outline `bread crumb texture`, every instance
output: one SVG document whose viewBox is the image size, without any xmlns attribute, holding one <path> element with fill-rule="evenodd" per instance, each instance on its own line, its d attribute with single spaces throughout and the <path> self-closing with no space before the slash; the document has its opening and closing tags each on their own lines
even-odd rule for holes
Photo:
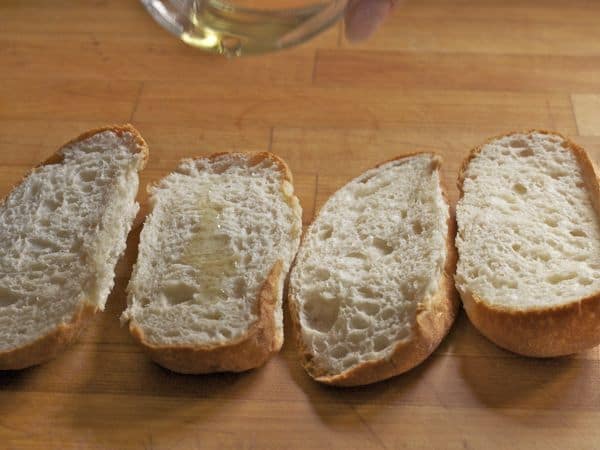
<svg viewBox="0 0 600 450">
<path fill-rule="evenodd" d="M 492 306 L 527 311 L 563 305 L 598 292 L 600 288 L 600 225 L 576 157 L 563 138 L 557 135 L 532 132 L 502 137 L 485 144 L 479 153 L 471 159 L 464 174 L 463 194 L 457 206 L 458 235 L 456 240 L 459 256 L 456 278 L 457 287 L 461 293 L 468 291 Z"/>
<path fill-rule="evenodd" d="M 438 290 L 447 252 L 446 248 L 448 209 L 441 190 L 437 158 L 428 153 L 389 162 L 366 172 L 340 189 L 328 200 L 307 232 L 291 276 L 292 301 L 297 302 L 303 343 L 310 355 L 311 363 L 325 374 L 338 374 L 366 362 L 388 358 L 398 344 L 412 340 L 418 306 Z"/>
<path fill-rule="evenodd" d="M 138 170 L 143 163 L 140 155 L 130 151 L 136 148 L 135 136 L 127 132 L 118 135 L 107 130 L 70 144 L 61 150 L 63 162 L 45 165 L 33 170 L 5 199 L 0 208 L 0 351 L 7 351 L 29 343 L 47 334 L 61 324 L 69 322 L 83 302 L 102 310 L 108 295 L 113 286 L 114 268 L 118 258 L 125 248 L 127 235 L 138 209 L 135 199 L 138 187 Z"/>
<path fill-rule="evenodd" d="M 301 229 L 299 206 L 291 184 L 283 178 L 280 168 L 272 159 L 266 158 L 254 163 L 248 154 L 226 154 L 210 159 L 184 160 L 175 172 L 162 179 L 151 191 L 153 207 L 141 234 L 138 259 L 129 286 L 129 305 L 123 316 L 123 320 L 132 320 L 142 331 L 146 342 L 153 345 L 178 346 L 197 345 L 210 347 L 229 343 L 241 338 L 258 319 L 259 293 L 275 263 L 281 259 L 283 274 L 287 273 L 300 239 Z M 275 316 L 278 338 L 283 339 L 282 295 L 284 276 L 278 281 Z"/>
</svg>

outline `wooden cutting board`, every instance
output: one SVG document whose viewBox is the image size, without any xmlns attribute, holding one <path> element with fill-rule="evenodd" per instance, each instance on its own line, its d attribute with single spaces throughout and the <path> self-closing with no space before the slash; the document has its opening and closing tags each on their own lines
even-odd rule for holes
<svg viewBox="0 0 600 450">
<path fill-rule="evenodd" d="M 445 157 L 443 170 L 453 203 L 456 199 L 455 178 L 463 156 L 486 137 L 516 129 L 535 128 L 558 129 L 586 147 L 597 161 L 600 155 L 600 3 L 587 0 L 412 0 L 398 10 L 376 37 L 364 44 L 350 47 L 337 26 L 302 47 L 277 54 L 231 61 L 206 55 L 179 42 L 158 27 L 136 1 L 1 0 L 0 5 L 0 194 L 4 195 L 25 172 L 83 130 L 106 124 L 131 121 L 146 138 L 152 150 L 143 185 L 171 171 L 180 158 L 227 150 L 271 150 L 289 161 L 308 224 L 316 210 L 336 188 L 367 168 L 402 153 L 417 150 L 435 150 Z M 600 356 L 598 348 L 567 358 L 541 360 L 522 358 L 501 350 L 479 335 L 463 314 L 435 354 L 415 370 L 391 380 L 363 388 L 333 389 L 312 382 L 300 367 L 291 341 L 263 368 L 239 375 L 180 376 L 155 366 L 141 352 L 117 321 L 125 303 L 124 289 L 136 252 L 141 216 L 117 271 L 117 281 L 104 313 L 98 314 L 77 345 L 47 364 L 22 371 L 0 373 L 0 449 L 133 449 L 280 448 L 569 449 L 600 448 Z"/>
</svg>

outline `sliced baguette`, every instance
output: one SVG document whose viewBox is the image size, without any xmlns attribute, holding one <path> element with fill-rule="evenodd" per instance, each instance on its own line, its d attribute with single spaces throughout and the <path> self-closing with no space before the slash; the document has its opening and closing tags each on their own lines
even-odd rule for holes
<svg viewBox="0 0 600 450">
<path fill-rule="evenodd" d="M 600 191 L 596 168 L 584 150 L 559 134 L 536 130 L 520 133 L 512 133 L 492 139 L 472 151 L 461 168 L 458 183 L 461 195 L 457 207 L 459 261 L 455 278 L 466 311 L 472 323 L 487 337 L 501 347 L 526 356 L 547 357 L 570 354 L 600 344 L 600 233 L 599 210 Z"/>
<path fill-rule="evenodd" d="M 285 162 L 270 153 L 225 153 L 194 160 L 183 160 L 177 169 L 150 189 L 152 208 L 141 234 L 138 257 L 128 289 L 128 307 L 121 318 L 129 323 L 129 328 L 135 340 L 140 343 L 155 362 L 173 371 L 184 373 L 202 373 L 228 371 L 243 371 L 260 366 L 275 352 L 279 351 L 283 342 L 282 296 L 284 281 L 298 246 L 301 233 L 301 207 L 293 192 L 292 176 Z"/>
<path fill-rule="evenodd" d="M 145 142 L 133 127 L 128 125 L 108 127 L 90 131 L 69 142 L 43 164 L 33 170 L 0 203 L 0 369 L 20 369 L 49 360 L 74 340 L 96 310 L 102 310 L 113 286 L 114 270 L 117 260 L 125 248 L 126 238 L 138 209 L 135 199 L 138 187 L 138 173 L 144 166 L 149 153 Z"/>
<path fill-rule="evenodd" d="M 306 232 L 290 276 L 289 306 L 297 342 L 305 370 L 317 381 L 332 385 L 349 386 L 372 383 L 404 372 L 419 364 L 437 347 L 453 323 L 459 304 L 452 281 L 456 258 L 453 244 L 454 228 L 441 184 L 439 168 L 442 160 L 436 155 L 424 153 L 405 156 L 386 163 L 366 172 L 337 191 L 325 204 Z"/>
</svg>

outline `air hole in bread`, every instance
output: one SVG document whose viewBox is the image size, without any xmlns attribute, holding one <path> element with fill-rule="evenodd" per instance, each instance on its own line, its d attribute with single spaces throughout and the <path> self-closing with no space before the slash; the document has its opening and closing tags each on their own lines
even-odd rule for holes
<svg viewBox="0 0 600 450">
<path fill-rule="evenodd" d="M 79 172 L 79 178 L 84 182 L 91 182 L 95 180 L 98 174 L 98 172 L 93 170 L 83 170 Z"/>
<path fill-rule="evenodd" d="M 587 236 L 586 232 L 580 229 L 575 229 L 570 231 L 570 234 L 575 237 L 587 237 Z"/>
<path fill-rule="evenodd" d="M 380 309 L 380 307 L 377 303 L 365 302 L 361 302 L 356 305 L 357 309 L 361 311 L 370 316 L 376 316 Z"/>
<path fill-rule="evenodd" d="M 348 339 L 350 343 L 357 345 L 359 345 L 364 342 L 365 337 L 363 332 L 357 331 L 353 331 L 348 334 Z"/>
<path fill-rule="evenodd" d="M 19 300 L 19 296 L 14 294 L 13 292 L 6 288 L 0 287 L 0 307 L 7 307 L 14 304 Z"/>
<path fill-rule="evenodd" d="M 581 285 L 586 286 L 591 285 L 593 282 L 593 280 L 589 278 L 585 277 L 580 277 L 578 280 L 578 281 Z"/>
<path fill-rule="evenodd" d="M 343 361 L 343 367 L 345 368 L 349 368 L 357 364 L 358 364 L 359 361 L 357 357 L 355 356 L 347 356 Z"/>
<path fill-rule="evenodd" d="M 543 252 L 539 254 L 538 255 L 538 259 L 545 262 L 549 261 L 551 259 L 551 255 L 549 253 Z"/>
<path fill-rule="evenodd" d="M 171 282 L 168 282 L 163 286 L 162 291 L 163 297 L 166 303 L 173 305 L 180 304 L 192 300 L 194 294 L 196 290 L 193 286 L 190 286 L 180 281 L 175 281 Z"/>
<path fill-rule="evenodd" d="M 544 221 L 544 223 L 550 227 L 555 228 L 558 226 L 558 222 L 556 219 L 552 218 L 546 218 Z"/>
<path fill-rule="evenodd" d="M 379 335 L 374 338 L 373 343 L 373 350 L 377 352 L 381 351 L 388 347 L 390 343 L 389 339 L 387 336 L 383 335 Z"/>
<path fill-rule="evenodd" d="M 41 205 L 41 209 L 47 211 L 45 212 L 49 213 L 53 212 L 60 207 L 60 203 L 54 199 L 45 199 Z"/>
<path fill-rule="evenodd" d="M 53 284 L 60 287 L 66 283 L 67 279 L 63 276 L 58 275 L 54 275 L 50 277 L 49 281 Z"/>
<path fill-rule="evenodd" d="M 372 239 L 372 246 L 376 249 L 382 254 L 380 255 L 388 255 L 394 251 L 393 247 L 388 244 L 385 240 L 376 237 Z"/>
<path fill-rule="evenodd" d="M 244 278 L 240 277 L 240 278 L 235 279 L 233 286 L 233 296 L 240 299 L 243 298 L 247 288 L 247 286 L 246 282 Z"/>
<path fill-rule="evenodd" d="M 330 239 L 333 233 L 333 231 L 332 227 L 325 225 L 319 230 L 318 236 L 320 240 L 326 240 Z"/>
<path fill-rule="evenodd" d="M 30 270 L 35 273 L 35 272 L 47 270 L 48 269 L 47 265 L 39 261 L 34 261 L 30 266 Z"/>
<path fill-rule="evenodd" d="M 367 259 L 367 257 L 365 254 L 358 252 L 350 252 L 352 253 L 348 253 L 345 257 L 347 259 L 354 260 L 358 260 L 363 261 Z"/>
<path fill-rule="evenodd" d="M 528 146 L 528 142 L 524 139 L 520 138 L 513 138 L 515 139 L 511 139 L 509 143 L 509 146 L 513 148 L 521 148 L 526 147 Z"/>
<path fill-rule="evenodd" d="M 350 324 L 351 328 L 356 329 L 365 329 L 369 328 L 370 324 L 369 318 L 367 315 L 360 313 L 356 313 L 358 314 L 353 315 L 351 319 Z"/>
<path fill-rule="evenodd" d="M 572 273 L 554 274 L 547 277 L 547 281 L 552 284 L 558 284 L 566 281 L 571 280 L 577 277 L 576 273 L 570 272 Z"/>
<path fill-rule="evenodd" d="M 384 320 L 388 320 L 395 316 L 396 315 L 396 311 L 392 308 L 384 308 L 381 314 L 381 318 Z"/>
<path fill-rule="evenodd" d="M 330 330 L 337 319 L 341 303 L 341 299 L 336 297 L 330 298 L 323 296 L 321 292 L 312 291 L 307 296 L 303 305 L 303 316 L 307 326 L 315 330 L 322 332 L 326 332 Z"/>
<path fill-rule="evenodd" d="M 33 182 L 29 189 L 28 194 L 29 197 L 37 197 L 40 192 L 41 184 L 37 182 Z"/>
<path fill-rule="evenodd" d="M 527 188 L 521 183 L 515 183 L 513 186 L 513 190 L 518 194 L 523 195 L 527 193 Z"/>
<path fill-rule="evenodd" d="M 202 316 L 202 317 L 207 320 L 215 321 L 219 321 L 223 319 L 223 313 L 217 310 L 210 309 L 212 310 L 203 311 Z M 202 328 L 200 328 L 196 331 L 201 331 L 199 332 L 206 331 Z"/>
<path fill-rule="evenodd" d="M 554 171 L 550 173 L 551 178 L 558 180 L 559 179 L 568 175 L 568 173 L 560 171 Z M 576 186 L 578 187 L 582 187 L 584 186 L 579 186 L 579 183 L 576 183 Z"/>
<path fill-rule="evenodd" d="M 358 291 L 364 298 L 371 299 L 377 298 L 377 293 L 370 287 L 366 286 L 362 286 L 358 288 Z"/>
<path fill-rule="evenodd" d="M 520 151 L 519 151 L 518 155 L 525 158 L 534 156 L 534 152 L 533 149 L 529 148 L 527 148 Z"/>
<path fill-rule="evenodd" d="M 330 278 L 330 272 L 328 269 L 324 268 L 319 268 L 315 271 L 314 275 L 316 279 L 320 281 L 324 281 Z"/>
<path fill-rule="evenodd" d="M 232 335 L 232 334 L 231 330 L 224 328 L 222 329 L 220 329 L 219 332 L 225 339 L 230 339 Z"/>
<path fill-rule="evenodd" d="M 59 229 L 61 230 L 57 230 L 56 233 L 57 237 L 62 238 L 68 238 L 73 233 L 66 229 Z M 74 242 L 75 247 L 76 246 L 79 244 L 83 244 L 84 243 L 80 240 L 76 241 L 78 242 Z"/>
<path fill-rule="evenodd" d="M 344 358 L 348 353 L 348 351 L 346 347 L 340 344 L 333 347 L 331 351 L 331 355 L 333 358 L 340 359 Z"/>
<path fill-rule="evenodd" d="M 32 237 L 27 240 L 28 245 L 31 249 L 36 252 L 55 252 L 59 250 L 59 246 L 56 243 L 44 238 L 40 237 Z"/>
<path fill-rule="evenodd" d="M 412 229 L 415 234 L 419 235 L 423 232 L 423 228 L 421 222 L 419 221 L 414 221 L 412 224 Z"/>
<path fill-rule="evenodd" d="M 81 240 L 76 240 L 78 241 L 73 241 L 73 244 L 71 244 L 71 248 L 70 249 L 71 253 L 79 253 L 83 247 L 83 241 Z"/>
</svg>

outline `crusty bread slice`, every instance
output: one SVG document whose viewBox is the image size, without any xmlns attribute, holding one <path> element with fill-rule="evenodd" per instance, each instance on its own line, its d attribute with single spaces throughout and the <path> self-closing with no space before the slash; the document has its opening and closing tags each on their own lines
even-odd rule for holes
<svg viewBox="0 0 600 450">
<path fill-rule="evenodd" d="M 600 192 L 597 171 L 584 150 L 559 134 L 542 131 L 530 131 L 501 136 L 490 140 L 472 151 L 461 169 L 458 184 L 461 194 L 457 207 L 459 261 L 455 281 L 470 320 L 482 333 L 501 347 L 523 355 L 545 357 L 570 354 L 597 345 L 600 341 L 600 235 L 599 208 Z"/>
<path fill-rule="evenodd" d="M 109 127 L 89 131 L 65 145 L 42 165 L 34 169 L 3 200 L 0 206 L 0 369 L 20 369 L 49 360 L 76 338 L 88 319 L 98 310 L 102 310 L 113 285 L 114 270 L 118 257 L 125 250 L 126 238 L 138 209 L 135 199 L 138 187 L 138 172 L 145 164 L 148 154 L 147 146 L 137 131 L 129 125 Z"/>
<path fill-rule="evenodd" d="M 128 307 L 121 318 L 127 322 L 134 339 L 140 343 L 155 362 L 174 371 L 184 373 L 201 373 L 227 371 L 243 371 L 262 365 L 283 343 L 282 295 L 284 281 L 298 246 L 301 234 L 301 207 L 293 192 L 292 176 L 284 161 L 270 153 L 223 153 L 193 160 L 183 160 L 177 169 L 150 189 L 152 212 L 147 218 L 140 239 L 138 257 L 128 289 Z"/>
<path fill-rule="evenodd" d="M 328 384 L 348 386 L 372 383 L 404 372 L 419 364 L 436 348 L 451 327 L 457 313 L 459 302 L 451 282 L 456 258 L 453 244 L 454 228 L 440 180 L 440 158 L 434 154 L 422 153 L 402 157 L 369 170 L 340 189 L 328 200 L 306 232 L 290 276 L 289 305 L 297 342 L 305 369 L 316 380 Z"/>
</svg>

